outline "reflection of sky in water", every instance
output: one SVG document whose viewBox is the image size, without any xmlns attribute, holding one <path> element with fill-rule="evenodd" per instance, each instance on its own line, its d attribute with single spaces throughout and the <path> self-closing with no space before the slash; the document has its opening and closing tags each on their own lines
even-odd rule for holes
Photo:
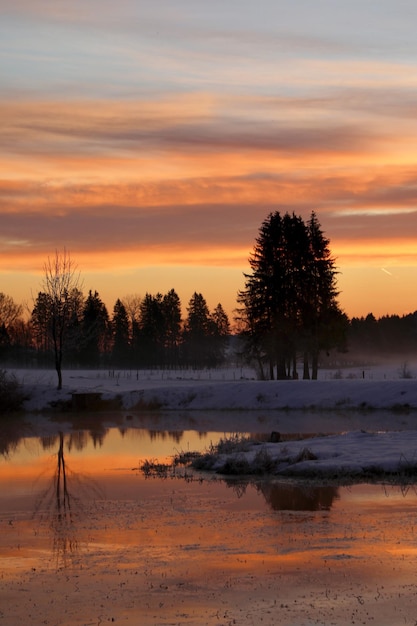
<svg viewBox="0 0 417 626">
<path fill-rule="evenodd" d="M 97 431 L 78 431 L 64 435 L 64 448 L 73 469 L 90 470 L 95 473 L 114 468 L 136 468 L 139 460 L 146 458 L 165 458 L 175 455 L 178 451 L 203 450 L 212 443 L 216 443 L 225 433 L 203 433 L 195 431 L 152 431 L 141 429 L 124 429 L 110 428 Z M 36 437 L 22 438 L 8 454 L 0 457 L 0 482 L 6 475 L 10 478 L 18 475 L 33 474 L 49 462 L 51 455 L 55 455 L 59 442 L 59 435 L 40 438 Z"/>
<path fill-rule="evenodd" d="M 128 498 L 130 490 L 148 492 L 151 484 L 153 490 L 161 488 L 159 481 L 151 481 L 147 486 L 138 467 L 144 459 L 170 460 L 178 451 L 203 451 L 227 434 L 218 432 L 178 431 L 163 431 L 132 428 L 111 428 L 99 427 L 91 430 L 79 430 L 63 434 L 63 447 L 67 469 L 73 476 L 78 475 L 99 481 L 112 497 L 117 497 L 119 493 Z M 406 506 L 402 490 L 360 485 L 346 488 L 329 485 L 313 485 L 309 483 L 273 480 L 258 481 L 255 485 L 250 485 L 239 479 L 228 479 L 226 490 L 234 493 L 237 500 L 254 501 L 261 502 L 273 510 L 330 510 L 337 506 L 340 499 L 347 505 L 369 507 L 371 502 L 377 509 L 382 502 L 387 507 Z M 18 440 L 7 455 L 0 456 L 0 503 L 7 508 L 7 502 L 14 498 L 23 499 L 36 493 L 53 474 L 60 444 L 59 434 L 42 437 L 28 437 Z M 412 502 L 414 490 L 410 489 L 408 502 Z"/>
<path fill-rule="evenodd" d="M 386 602 L 390 612 L 395 601 L 406 617 L 415 614 L 406 607 L 410 598 L 414 602 L 416 539 L 414 530 L 417 498 L 414 489 L 384 488 L 379 485 L 359 485 L 344 487 L 272 479 L 245 483 L 242 479 L 197 481 L 146 479 L 136 469 L 141 458 L 166 458 L 179 450 L 203 449 L 224 434 L 208 433 L 203 437 L 194 431 L 172 434 L 130 429 L 123 431 L 114 428 L 91 434 L 87 431 L 42 439 L 30 438 L 20 440 L 16 448 L 0 460 L 0 520 L 4 532 L 0 537 L 3 578 L 25 606 L 26 614 L 47 615 L 59 624 L 61 607 L 35 591 L 38 584 L 49 590 L 58 582 L 60 573 L 48 564 L 56 562 L 64 576 L 62 592 L 67 595 L 70 576 L 77 595 L 70 608 L 78 614 L 72 623 L 88 623 L 94 597 L 89 586 L 92 580 L 99 604 L 95 613 L 120 618 L 130 606 L 131 623 L 139 623 L 149 604 L 149 625 L 159 611 L 169 623 L 178 623 L 185 607 L 207 617 L 193 624 L 209 623 L 218 608 L 219 598 L 226 598 L 225 605 L 234 606 L 237 624 L 242 604 L 247 612 L 267 596 L 268 615 L 278 607 L 275 623 L 305 623 L 306 607 L 311 613 L 310 623 L 337 623 L 334 612 L 339 605 L 341 614 L 350 606 L 349 618 L 365 624 L 377 604 Z M 65 463 L 67 495 L 62 482 L 59 502 L 55 494 L 60 461 Z M 28 594 L 17 594 L 23 573 Z M 229 595 L 237 589 L 241 593 L 232 602 Z M 210 607 L 205 615 L 201 608 L 204 602 Z M 372 623 L 383 624 L 376 613 Z M 29 602 L 35 596 L 38 609 Z"/>
<path fill-rule="evenodd" d="M 196 450 L 203 450 L 212 443 L 216 443 L 225 433 L 204 433 L 193 431 L 152 431 L 141 429 L 126 429 L 111 428 L 92 431 L 78 431 L 64 434 L 64 451 L 67 470 L 73 475 L 97 480 L 106 491 L 109 497 L 118 497 L 118 493 L 128 498 L 131 490 L 147 490 L 142 475 L 137 469 L 142 460 L 157 458 L 168 460 L 179 451 Z M 10 507 L 31 508 L 34 496 L 53 478 L 60 443 L 59 434 L 41 438 L 29 437 L 20 439 L 6 455 L 0 457 L 0 505 L 4 512 Z"/>
</svg>

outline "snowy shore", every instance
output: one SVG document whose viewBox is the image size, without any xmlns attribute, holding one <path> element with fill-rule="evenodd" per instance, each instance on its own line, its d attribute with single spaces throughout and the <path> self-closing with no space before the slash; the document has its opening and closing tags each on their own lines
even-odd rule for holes
<svg viewBox="0 0 417 626">
<path fill-rule="evenodd" d="M 347 378 L 335 378 L 331 372 L 322 372 L 322 379 L 314 381 L 295 380 L 283 381 L 258 381 L 248 377 L 239 377 L 239 372 L 224 370 L 189 373 L 161 372 L 157 371 L 137 374 L 128 372 L 84 371 L 75 370 L 64 372 L 64 385 L 61 391 L 56 390 L 56 377 L 51 370 L 15 370 L 15 374 L 21 383 L 28 398 L 25 403 L 25 410 L 29 412 L 45 411 L 58 405 L 70 402 L 74 394 L 98 394 L 104 402 L 118 401 L 113 405 L 125 410 L 137 410 L 158 409 L 166 411 L 231 410 L 332 410 L 358 410 L 385 409 L 397 411 L 408 409 L 417 409 L 417 379 L 400 379 L 393 370 L 383 374 L 376 369 L 366 373 L 366 377 L 353 377 L 351 372 Z"/>
</svg>

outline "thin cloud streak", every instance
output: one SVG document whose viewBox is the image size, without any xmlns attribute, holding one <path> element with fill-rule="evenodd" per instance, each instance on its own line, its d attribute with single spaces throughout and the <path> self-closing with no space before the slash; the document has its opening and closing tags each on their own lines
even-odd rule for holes
<svg viewBox="0 0 417 626">
<path fill-rule="evenodd" d="M 0 113 L 6 129 L 0 140 L 0 147 L 15 154 L 41 156 L 50 154 L 57 157 L 65 155 L 86 154 L 92 157 L 108 149 L 115 152 L 124 151 L 130 154 L 144 150 L 185 151 L 271 151 L 277 154 L 306 153 L 315 155 L 337 153 L 360 153 L 366 150 L 377 150 L 390 137 L 381 129 L 378 133 L 360 122 L 342 122 L 291 120 L 290 108 L 282 106 L 277 112 L 275 120 L 266 120 L 270 106 L 254 110 L 240 119 L 238 115 L 231 119 L 225 114 L 204 110 L 204 105 L 208 109 L 210 105 L 199 101 L 194 104 L 192 96 L 189 103 L 183 102 L 182 111 L 175 117 L 175 106 L 164 114 L 165 102 L 160 113 L 146 111 L 147 106 L 152 107 L 152 103 L 139 103 L 128 106 L 99 106 L 95 103 L 81 103 L 63 104 L 59 102 L 42 104 L 31 102 L 23 104 L 17 103 L 0 106 Z"/>
</svg>

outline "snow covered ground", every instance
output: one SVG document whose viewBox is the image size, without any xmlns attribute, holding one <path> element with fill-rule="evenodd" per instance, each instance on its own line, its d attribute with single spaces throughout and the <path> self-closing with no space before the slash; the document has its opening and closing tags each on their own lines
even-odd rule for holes
<svg viewBox="0 0 417 626">
<path fill-rule="evenodd" d="M 123 409 L 130 410 L 160 407 L 164 410 L 238 410 L 331 409 L 395 409 L 411 407 L 417 408 L 417 380 L 413 378 L 401 378 L 402 372 L 400 367 L 379 366 L 374 368 L 341 370 L 322 370 L 318 381 L 291 380 L 285 381 L 257 381 L 253 371 L 246 369 L 191 370 L 165 371 L 161 370 L 143 371 L 70 370 L 64 372 L 64 382 L 62 391 L 56 391 L 56 374 L 50 370 L 15 370 L 16 377 L 24 386 L 29 398 L 24 406 L 28 412 L 48 409 L 56 402 L 70 401 L 73 393 L 100 393 L 103 401 L 118 397 Z M 411 377 L 414 368 L 408 368 Z"/>
<path fill-rule="evenodd" d="M 16 370 L 15 374 L 22 383 L 28 396 L 25 407 L 29 415 L 41 412 L 63 401 L 71 402 L 72 395 L 80 393 L 99 393 L 105 402 L 117 398 L 120 408 L 132 427 L 149 425 L 157 414 L 164 414 L 164 420 L 158 419 L 158 428 L 188 428 L 186 415 L 193 415 L 193 428 L 223 432 L 288 432 L 328 434 L 298 441 L 256 444 L 244 452 L 233 453 L 226 458 L 220 455 L 213 461 L 211 469 L 219 471 L 225 462 L 236 462 L 236 453 L 243 468 L 256 472 L 262 462 L 270 473 L 298 475 L 348 475 L 359 477 L 382 473 L 417 474 L 417 379 L 402 378 L 403 370 L 399 367 L 380 366 L 373 368 L 341 371 L 322 370 L 318 381 L 257 381 L 250 370 L 236 369 L 231 370 L 122 372 L 94 371 L 64 371 L 64 389 L 57 392 L 55 372 L 42 370 Z M 145 413 L 148 421 L 139 417 Z"/>
<path fill-rule="evenodd" d="M 375 432 L 357 431 L 335 435 L 314 437 L 297 441 L 239 443 L 236 450 L 225 454 L 217 452 L 204 454 L 198 461 L 197 467 L 221 474 L 246 474 L 307 477 L 316 478 L 330 477 L 334 478 L 367 479 L 394 477 L 400 483 L 416 482 L 417 478 L 417 431 L 401 431 Z"/>
</svg>

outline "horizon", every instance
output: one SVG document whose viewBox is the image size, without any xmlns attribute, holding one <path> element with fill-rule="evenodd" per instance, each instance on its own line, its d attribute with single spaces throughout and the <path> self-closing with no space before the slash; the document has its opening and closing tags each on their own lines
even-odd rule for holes
<svg viewBox="0 0 417 626">
<path fill-rule="evenodd" d="M 123 293 L 117 291 L 117 285 L 124 284 L 119 277 L 114 280 L 115 287 L 108 288 L 109 277 L 108 273 L 98 274 L 91 274 L 83 272 L 77 264 L 77 271 L 80 271 L 81 290 L 86 298 L 90 290 L 94 293 L 96 291 L 106 307 L 111 318 L 117 298 L 123 301 L 128 296 L 138 296 L 142 298 L 148 293 L 155 295 L 160 292 L 163 296 L 173 288 L 180 298 L 183 320 L 186 316 L 186 309 L 194 292 L 201 293 L 206 300 L 210 314 L 220 302 L 228 316 L 232 327 L 234 323 L 234 313 L 238 306 L 237 300 L 233 298 L 231 294 L 227 297 L 225 288 L 216 291 L 216 286 L 207 289 L 208 283 L 202 283 L 206 289 L 198 289 L 198 277 L 202 270 L 212 273 L 211 268 L 189 268 L 185 270 L 188 276 L 195 276 L 195 289 L 187 283 L 182 289 L 178 289 L 175 284 L 171 284 L 170 279 L 161 275 L 167 273 L 165 268 L 151 268 L 150 272 L 155 272 L 152 280 L 156 277 L 161 276 L 160 288 L 156 282 L 154 289 L 122 291 Z M 343 306 L 343 299 L 338 296 L 337 300 L 341 309 L 349 319 L 356 318 L 365 318 L 370 313 L 377 319 L 387 316 L 397 316 L 401 317 L 410 315 L 417 311 L 417 306 L 408 310 L 401 311 L 396 309 L 395 304 L 391 303 L 389 307 L 381 306 L 380 310 L 375 308 L 363 309 L 359 312 L 350 314 Z M 35 279 L 33 288 L 26 287 L 25 282 L 22 292 L 30 296 L 18 299 L 14 294 L 0 289 L 5 294 L 13 297 L 16 304 L 21 304 L 24 309 L 23 316 L 26 318 L 32 309 L 37 296 L 42 289 L 43 274 L 41 270 L 38 275 L 25 274 L 25 280 L 29 281 L 31 277 Z M 218 268 L 218 280 L 224 279 L 225 268 Z M 244 288 L 244 275 L 241 271 L 241 288 Z M 172 275 L 175 279 L 175 267 L 172 271 Z M 374 279 L 380 273 L 376 269 Z M 76 263 L 76 259 L 71 255 L 71 259 Z M 340 278 L 336 286 L 340 287 Z M 362 272 L 359 267 L 356 272 Z M 15 293 L 21 293 L 18 288 Z M 217 296 L 220 292 L 223 298 Z M 132 283 L 127 281 L 126 286 Z"/>
<path fill-rule="evenodd" d="M 86 292 L 96 289 L 111 314 L 116 298 L 177 290 L 184 311 L 194 291 L 203 294 L 211 311 L 220 302 L 232 320 L 237 292 L 244 287 L 244 272 L 250 272 L 248 260 L 263 220 L 274 210 L 293 212 L 305 219 L 315 210 L 337 266 L 340 308 L 350 317 L 406 315 L 417 310 L 413 289 L 417 276 L 417 170 L 415 165 L 417 50 L 414 28 L 417 7 L 409 0 L 374 3 L 355 0 L 345 5 L 325 0 L 313 6 L 303 0 L 292 2 L 261 0 L 256 7 L 246 0 L 232 0 L 216 7 L 201 0 L 178 0 L 174 6 L 167 0 L 143 6 L 132 0 L 68 3 L 21 0 L 8 6 L 0 5 L 3 64 L 0 105 L 2 117 L 0 200 L 0 291 L 29 306 L 41 287 L 43 263 L 64 246 L 80 269 Z"/>
</svg>

